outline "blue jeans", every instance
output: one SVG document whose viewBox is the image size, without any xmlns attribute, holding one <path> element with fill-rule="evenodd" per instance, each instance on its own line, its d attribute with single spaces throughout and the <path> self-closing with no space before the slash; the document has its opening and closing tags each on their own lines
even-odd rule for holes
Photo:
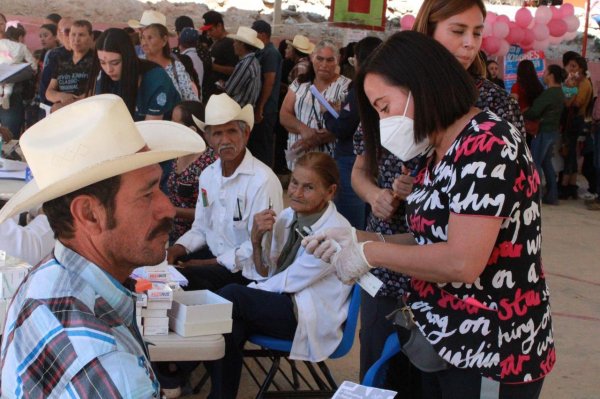
<svg viewBox="0 0 600 399">
<path fill-rule="evenodd" d="M 552 164 L 553 148 L 559 137 L 559 132 L 551 132 L 541 131 L 533 139 L 531 145 L 532 154 L 534 162 L 539 172 L 543 171 L 546 181 L 547 192 L 544 199 L 549 202 L 555 202 L 558 197 L 556 173 Z"/>
<path fill-rule="evenodd" d="M 366 217 L 366 205 L 353 190 L 351 184 L 351 174 L 355 159 L 354 155 L 349 156 L 336 156 L 335 158 L 340 174 L 340 186 L 337 194 L 334 200 L 337 209 L 350 223 L 354 227 L 361 230 L 365 229 Z"/>
</svg>

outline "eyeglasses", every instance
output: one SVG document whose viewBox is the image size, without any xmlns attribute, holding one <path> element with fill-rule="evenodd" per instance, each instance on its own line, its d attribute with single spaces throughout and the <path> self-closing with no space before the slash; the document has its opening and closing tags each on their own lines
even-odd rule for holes
<svg viewBox="0 0 600 399">
<path fill-rule="evenodd" d="M 62 29 L 60 32 L 66 35 L 68 35 L 69 34 L 71 29 L 69 28 L 64 28 L 66 29 Z"/>
</svg>

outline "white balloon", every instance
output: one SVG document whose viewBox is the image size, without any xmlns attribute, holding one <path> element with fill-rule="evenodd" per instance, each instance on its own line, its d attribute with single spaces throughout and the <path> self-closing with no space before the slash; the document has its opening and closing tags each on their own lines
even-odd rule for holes
<svg viewBox="0 0 600 399">
<path fill-rule="evenodd" d="M 576 32 L 568 32 L 564 35 L 563 36 L 563 40 L 566 41 L 574 40 L 577 37 L 578 33 L 578 32 L 574 31 Z"/>
<path fill-rule="evenodd" d="M 555 45 L 560 44 L 563 40 L 564 35 L 560 37 L 549 36 L 549 43 L 553 45 Z"/>
<path fill-rule="evenodd" d="M 500 48 L 496 54 L 498 56 L 506 56 L 508 53 L 510 49 L 510 45 L 506 40 L 502 40 L 500 46 Z"/>
<path fill-rule="evenodd" d="M 536 9 L 534 20 L 535 19 L 537 24 L 547 24 L 552 18 L 552 12 L 548 6 L 541 6 Z"/>
<path fill-rule="evenodd" d="M 568 32 L 575 32 L 579 28 L 580 24 L 579 18 L 574 15 L 570 15 L 572 16 L 565 17 L 564 20 L 567 24 Z"/>
</svg>

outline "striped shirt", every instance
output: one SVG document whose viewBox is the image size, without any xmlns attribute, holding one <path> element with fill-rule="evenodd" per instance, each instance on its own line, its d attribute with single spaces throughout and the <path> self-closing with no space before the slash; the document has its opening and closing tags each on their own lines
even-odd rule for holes
<svg viewBox="0 0 600 399">
<path fill-rule="evenodd" d="M 311 128 L 318 129 L 325 128 L 325 124 L 320 104 L 310 91 L 311 82 L 300 83 L 296 80 L 289 86 L 289 90 L 295 93 L 295 97 L 294 112 L 297 119 Z M 329 85 L 326 90 L 321 93 L 329 102 L 336 103 L 340 103 L 344 102 L 347 96 L 351 80 L 340 74 L 336 80 Z M 312 149 L 312 151 L 326 152 L 333 157 L 334 151 L 334 142 L 329 144 L 321 145 L 317 148 Z M 290 132 L 288 138 L 287 149 L 290 150 L 295 142 L 301 139 L 301 135 Z M 295 162 L 288 161 L 288 169 L 293 170 Z"/>
<path fill-rule="evenodd" d="M 260 94 L 261 88 L 261 73 L 260 64 L 256 57 L 255 53 L 250 53 L 241 58 L 236 65 L 232 74 L 225 84 L 225 92 L 232 98 L 242 107 L 248 104 L 254 106 Z"/>
<path fill-rule="evenodd" d="M 1 355 L 1 398 L 37 397 L 42 398 L 158 398 L 160 389 L 148 359 L 147 350 L 135 323 L 135 306 L 133 294 L 106 272 L 57 241 L 53 257 L 32 271 L 19 289 L 9 309 L 5 325 Z"/>
</svg>

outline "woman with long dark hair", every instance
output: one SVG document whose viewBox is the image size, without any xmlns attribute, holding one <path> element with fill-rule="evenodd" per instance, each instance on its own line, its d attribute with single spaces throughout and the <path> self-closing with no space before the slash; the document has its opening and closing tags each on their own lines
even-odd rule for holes
<svg viewBox="0 0 600 399">
<path fill-rule="evenodd" d="M 103 32 L 96 42 L 96 49 L 87 92 L 89 95 L 109 93 L 118 95 L 123 99 L 132 115 L 136 121 L 147 119 L 170 119 L 171 112 L 180 99 L 178 94 L 170 78 L 161 66 L 153 62 L 139 59 L 128 34 L 122 29 L 116 28 L 110 28 Z"/>
<path fill-rule="evenodd" d="M 517 67 L 517 78 L 516 82 L 511 89 L 511 96 L 518 101 L 520 110 L 523 112 L 531 106 L 535 100 L 544 90 L 544 88 L 540 81 L 532 61 L 530 60 L 521 60 Z"/>
</svg>

